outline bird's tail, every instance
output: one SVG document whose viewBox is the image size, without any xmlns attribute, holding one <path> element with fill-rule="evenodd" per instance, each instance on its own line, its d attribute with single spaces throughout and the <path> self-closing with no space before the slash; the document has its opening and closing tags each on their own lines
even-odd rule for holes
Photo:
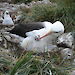
<svg viewBox="0 0 75 75">
<path fill-rule="evenodd" d="M 22 47 L 26 50 L 29 49 L 27 50 L 32 49 L 29 47 L 33 47 L 29 45 L 32 45 L 33 41 L 34 40 L 30 37 L 28 37 L 26 38 L 20 43 L 21 47 Z"/>
</svg>

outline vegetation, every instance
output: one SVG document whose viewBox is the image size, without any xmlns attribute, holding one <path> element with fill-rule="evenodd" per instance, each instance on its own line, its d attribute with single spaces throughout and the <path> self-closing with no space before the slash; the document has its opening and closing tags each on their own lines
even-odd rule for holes
<svg viewBox="0 0 75 75">
<path fill-rule="evenodd" d="M 60 54 L 60 52 L 48 53 L 50 52 L 45 53 L 41 53 L 27 52 L 21 55 L 22 54 L 16 55 L 17 54 L 22 52 L 19 52 L 19 49 L 18 52 L 16 52 L 13 54 L 17 56 L 17 58 L 13 58 L 12 54 L 11 53 L 7 53 L 7 51 L 0 51 L 0 75 L 51 75 L 52 72 L 52 75 L 69 75 L 68 73 L 71 68 L 75 69 L 71 66 L 75 66 L 75 65 L 71 65 L 70 60 L 63 60 L 63 59 Z M 48 5 L 44 4 L 34 5 L 30 8 L 28 8 L 22 9 L 23 13 L 22 18 L 20 22 L 32 22 L 37 21 L 35 22 L 40 21 L 49 21 L 53 23 L 58 20 L 62 22 L 64 24 L 66 32 L 73 31 L 75 30 L 75 21 L 74 23 L 75 19 L 75 7 L 74 9 L 75 4 L 75 0 L 51 0 L 54 4 L 51 5 L 47 4 Z M 34 0 L 15 0 L 14 1 L 14 3 L 22 2 L 27 3 L 31 2 L 32 1 Z M 73 33 L 72 35 L 74 35 Z M 67 62 L 69 61 L 69 63 Z M 38 0 L 35 0 L 36 1 Z"/>
<path fill-rule="evenodd" d="M 75 1 L 71 0 L 73 1 L 69 0 L 65 0 L 63 1 L 59 0 L 55 0 L 55 3 L 57 3 L 52 5 L 46 4 L 48 5 L 44 4 L 39 5 L 41 4 L 37 5 L 32 5 L 34 6 L 29 9 L 25 9 L 25 11 L 23 8 L 23 15 L 22 20 L 23 22 L 38 21 L 49 21 L 53 23 L 58 20 L 62 22 L 64 24 L 65 28 L 65 30 L 66 32 L 73 31 L 75 30 L 75 25 L 74 27 L 75 23 L 74 20 L 75 22 L 75 16 L 74 11 L 75 13 L 74 5 L 75 7 Z"/>
<path fill-rule="evenodd" d="M 15 66 L 12 70 L 10 74 L 11 75 L 61 75 L 59 74 L 63 75 L 67 75 L 67 71 L 61 69 L 61 70 L 57 67 L 54 66 L 50 61 L 51 60 L 43 59 L 42 57 L 38 56 L 33 56 L 33 52 L 29 52 L 24 55 L 25 56 L 20 57 L 20 58 L 17 62 Z"/>
<path fill-rule="evenodd" d="M 14 66 L 14 62 L 16 62 L 16 60 L 13 56 L 9 51 L 5 50 L 4 49 L 0 47 L 0 75 L 4 75 L 8 73 L 13 67 Z M 2 49 L 3 49 L 3 50 L 2 51 Z"/>
<path fill-rule="evenodd" d="M 16 58 L 13 59 L 11 55 L 9 54 L 11 53 L 7 54 L 6 52 L 2 52 L 6 54 L 0 58 L 0 68 L 1 66 L 0 71 L 1 75 L 52 75 L 50 74 L 55 75 L 61 75 L 59 74 L 64 75 L 68 75 L 69 70 L 68 67 L 69 66 L 71 65 L 66 65 L 65 67 L 64 61 L 62 64 L 62 60 L 63 61 L 61 57 L 60 52 L 54 52 L 48 53 L 50 52 L 42 53 L 39 55 L 39 53 L 31 52 L 30 51 L 28 52 L 24 53 L 19 56 L 21 57 L 14 59 Z M 0 53 L 3 55 L 1 51 Z M 68 61 L 66 60 L 65 60 L 66 62 Z"/>
</svg>

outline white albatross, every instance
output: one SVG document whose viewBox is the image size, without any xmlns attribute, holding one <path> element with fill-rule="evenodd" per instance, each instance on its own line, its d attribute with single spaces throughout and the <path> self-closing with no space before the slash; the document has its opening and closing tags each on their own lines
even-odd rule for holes
<svg viewBox="0 0 75 75">
<path fill-rule="evenodd" d="M 25 38 L 23 40 L 20 44 L 25 50 L 31 50 L 40 52 L 44 52 L 45 50 L 46 47 L 47 49 L 48 45 L 49 47 L 51 43 L 52 45 L 52 40 L 53 40 L 57 37 L 64 32 L 64 26 L 60 21 L 56 21 L 56 22 L 52 24 L 53 23 L 47 22 L 38 22 L 27 24 L 21 25 L 21 24 L 16 26 L 10 31 L 9 32 L 13 34 L 16 34 Z"/>
<path fill-rule="evenodd" d="M 10 16 L 9 11 L 5 11 L 4 16 L 4 18 L 2 24 L 5 25 L 14 25 L 14 23 L 11 17 Z"/>
<path fill-rule="evenodd" d="M 63 33 L 64 31 L 64 27 L 62 23 L 58 21 L 54 23 L 53 24 L 49 22 L 43 22 L 44 26 L 46 27 L 38 30 L 34 30 L 26 33 L 27 37 L 21 42 L 21 46 L 26 50 L 34 50 L 39 52 L 43 52 L 47 50 L 44 49 L 46 48 L 51 44 L 53 39 L 55 39 L 58 35 Z M 56 32 L 57 32 L 57 33 L 56 34 Z"/>
</svg>

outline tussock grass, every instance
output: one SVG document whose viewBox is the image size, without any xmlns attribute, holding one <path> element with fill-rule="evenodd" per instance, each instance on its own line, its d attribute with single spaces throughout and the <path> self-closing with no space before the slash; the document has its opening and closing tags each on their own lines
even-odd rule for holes
<svg viewBox="0 0 75 75">
<path fill-rule="evenodd" d="M 75 30 L 75 21 L 74 23 L 75 19 L 75 13 L 74 15 L 75 11 L 74 7 L 75 5 L 75 1 L 71 0 L 73 1 L 69 0 L 70 1 L 65 0 L 63 1 L 59 0 L 55 0 L 55 3 L 57 3 L 52 5 L 46 4 L 48 5 L 44 4 L 39 5 L 41 4 L 35 5 L 33 5 L 30 9 L 26 9 L 25 7 L 25 11 L 23 8 L 23 16 L 21 22 L 25 22 L 23 23 L 30 22 L 45 21 L 49 21 L 53 23 L 58 20 L 62 22 L 64 24 L 65 28 L 65 30 L 66 32 L 73 31 Z"/>
<path fill-rule="evenodd" d="M 35 53 L 34 52 L 27 52 L 25 55 L 20 57 L 20 59 L 17 61 L 16 65 L 14 67 L 11 72 L 10 75 L 60 75 L 61 74 L 61 75 L 67 75 L 67 71 L 61 69 L 58 66 L 55 66 L 51 61 L 53 61 L 53 60 L 51 60 L 52 58 L 51 59 L 46 59 L 48 57 L 46 56 L 46 58 L 41 56 L 36 56 L 36 55 L 34 55 Z M 54 60 L 56 60 L 55 58 Z M 58 58 L 57 58 L 58 59 Z"/>
</svg>

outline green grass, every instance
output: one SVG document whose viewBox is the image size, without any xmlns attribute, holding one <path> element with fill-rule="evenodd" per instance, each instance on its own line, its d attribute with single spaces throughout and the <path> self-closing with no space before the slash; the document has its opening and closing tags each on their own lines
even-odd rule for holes
<svg viewBox="0 0 75 75">
<path fill-rule="evenodd" d="M 50 4 L 45 5 L 47 4 L 43 4 L 39 5 L 41 4 L 35 5 L 33 5 L 33 7 L 29 9 L 28 7 L 26 10 L 26 8 L 22 10 L 23 12 L 23 14 L 21 22 L 25 22 L 23 23 L 30 22 L 44 21 L 48 21 L 53 23 L 58 20 L 62 22 L 63 23 L 65 27 L 65 31 L 67 32 L 74 31 L 75 29 L 75 13 L 74 15 L 75 11 L 75 7 L 74 9 L 75 3 L 75 2 L 70 1 L 72 2 L 69 4 L 69 2 L 66 4 L 67 1 L 56 0 L 56 5 L 52 4 L 54 5 L 48 5 Z"/>
<path fill-rule="evenodd" d="M 58 67 L 54 66 L 50 61 L 51 60 L 45 59 L 42 58 L 44 57 L 34 55 L 34 52 L 27 52 L 25 55 L 20 57 L 20 58 L 16 63 L 16 64 L 12 70 L 10 74 L 11 75 L 17 75 L 15 74 L 20 75 L 50 75 L 51 72 L 52 74 L 53 75 L 61 75 L 59 74 L 63 75 L 67 75 L 67 71 L 63 70 Z M 54 60 L 55 60 L 55 59 L 54 58 Z"/>
</svg>

